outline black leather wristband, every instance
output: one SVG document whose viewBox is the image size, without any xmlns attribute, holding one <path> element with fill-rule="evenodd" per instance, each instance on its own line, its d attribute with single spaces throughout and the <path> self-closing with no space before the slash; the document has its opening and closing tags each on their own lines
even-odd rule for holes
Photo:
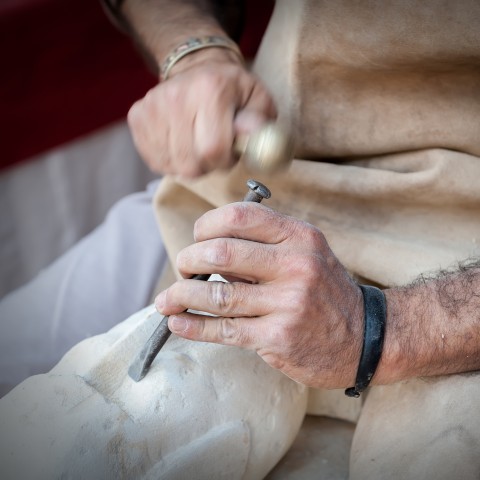
<svg viewBox="0 0 480 480">
<path fill-rule="evenodd" d="M 386 321 L 386 300 L 383 291 L 375 287 L 371 286 L 359 285 L 362 291 L 364 303 L 364 339 L 362 351 L 356 377 L 355 386 L 345 390 L 346 395 L 352 397 L 359 397 L 361 393 L 367 388 L 376 370 L 382 354 Z"/>
</svg>

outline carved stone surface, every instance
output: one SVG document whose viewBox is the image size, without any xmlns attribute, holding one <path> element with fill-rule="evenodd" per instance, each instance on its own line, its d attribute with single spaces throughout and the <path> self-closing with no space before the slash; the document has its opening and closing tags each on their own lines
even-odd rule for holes
<svg viewBox="0 0 480 480">
<path fill-rule="evenodd" d="M 263 478 L 293 443 L 306 411 L 307 389 L 268 366 L 253 352 L 236 348 L 172 338 L 160 352 L 147 376 L 137 384 L 126 375 L 129 364 L 155 327 L 158 318 L 152 306 L 133 316 L 107 333 L 84 341 L 69 351 L 59 364 L 47 374 L 29 378 L 0 401 L 0 477 L 29 479 L 76 478 L 103 478 L 144 479 L 155 478 Z"/>
</svg>

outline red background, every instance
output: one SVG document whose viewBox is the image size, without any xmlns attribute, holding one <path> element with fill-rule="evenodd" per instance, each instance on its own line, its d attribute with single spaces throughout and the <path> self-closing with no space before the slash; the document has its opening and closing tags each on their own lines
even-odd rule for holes
<svg viewBox="0 0 480 480">
<path fill-rule="evenodd" d="M 0 5 L 0 103 L 2 110 L 0 117 L 1 146 L 0 167 L 3 168 L 104 126 L 125 116 L 131 104 L 156 83 L 156 79 L 147 69 L 128 37 L 119 32 L 110 22 L 97 0 L 1 0 Z M 246 56 L 253 56 L 269 18 L 274 1 L 247 1 L 247 25 L 240 44 Z"/>
</svg>

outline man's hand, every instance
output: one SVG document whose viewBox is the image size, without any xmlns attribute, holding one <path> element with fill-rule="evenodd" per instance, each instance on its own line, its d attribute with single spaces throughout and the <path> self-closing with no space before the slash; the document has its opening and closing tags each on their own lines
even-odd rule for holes
<svg viewBox="0 0 480 480">
<path fill-rule="evenodd" d="M 310 386 L 336 388 L 353 386 L 363 343 L 364 313 L 361 290 L 353 281 L 331 251 L 321 232 L 307 223 L 280 214 L 262 205 L 241 202 L 209 211 L 196 222 L 194 234 L 196 243 L 180 252 L 176 264 L 185 279 L 197 273 L 220 273 L 233 283 L 195 281 L 186 279 L 178 282 L 158 296 L 156 302 L 159 312 L 170 316 L 169 327 L 177 335 L 193 340 L 213 342 L 253 349 L 270 365 L 281 370 L 295 380 Z M 461 265 L 457 270 L 441 273 L 430 279 L 422 278 L 410 286 L 385 289 L 387 304 L 386 331 L 382 356 L 371 384 L 385 384 L 413 377 L 441 375 L 480 370 L 480 260 Z M 218 318 L 182 312 L 186 309 L 204 311 L 218 316 Z"/>
<path fill-rule="evenodd" d="M 137 149 L 152 171 L 163 174 L 178 174 L 185 177 L 196 177 L 218 168 L 229 168 L 236 160 L 232 152 L 232 146 L 236 133 L 249 133 L 257 129 L 267 120 L 275 117 L 276 111 L 272 98 L 257 78 L 248 72 L 233 53 L 221 48 L 211 48 L 195 52 L 179 61 L 172 70 L 168 80 L 151 89 L 144 98 L 135 103 L 128 114 L 128 121 Z"/>
<path fill-rule="evenodd" d="M 255 350 L 267 363 L 303 384 L 336 388 L 351 386 L 354 382 L 363 340 L 363 303 L 361 291 L 332 253 L 320 231 L 307 223 L 280 214 L 262 205 L 243 203 L 236 203 L 208 212 L 197 221 L 195 227 L 195 244 L 183 250 L 178 256 L 177 263 L 180 271 L 186 279 L 197 273 L 218 273 L 232 279 L 232 283 L 181 280 L 157 297 L 157 307 L 162 314 L 170 315 L 169 326 L 174 333 L 189 339 L 235 345 Z M 188 308 L 211 313 L 219 318 L 181 312 Z"/>
</svg>

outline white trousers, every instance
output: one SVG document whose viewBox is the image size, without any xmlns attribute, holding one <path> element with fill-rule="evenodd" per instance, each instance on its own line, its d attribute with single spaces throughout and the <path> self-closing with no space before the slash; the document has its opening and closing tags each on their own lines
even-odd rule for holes
<svg viewBox="0 0 480 480">
<path fill-rule="evenodd" d="M 149 303 L 154 289 L 166 260 L 166 254 L 153 213 L 152 198 L 158 182 L 152 182 L 146 191 L 127 196 L 112 207 L 103 223 L 27 284 L 4 297 L 0 303 L 0 394 L 3 394 L 28 376 L 49 370 L 73 345 L 86 338 L 106 331 Z"/>
</svg>

